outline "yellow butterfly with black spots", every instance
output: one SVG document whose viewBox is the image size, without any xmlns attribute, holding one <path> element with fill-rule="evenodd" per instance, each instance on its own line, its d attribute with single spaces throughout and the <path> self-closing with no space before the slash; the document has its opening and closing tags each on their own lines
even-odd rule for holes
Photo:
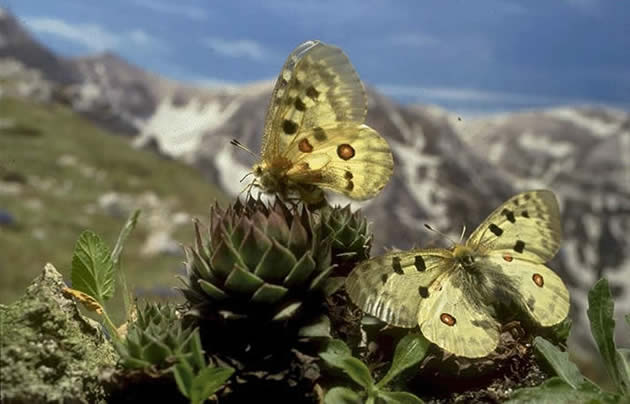
<svg viewBox="0 0 630 404">
<path fill-rule="evenodd" d="M 364 124 L 367 111 L 367 98 L 363 85 L 348 58 L 339 48 L 319 41 L 308 41 L 301 44 L 290 54 L 277 79 L 266 115 L 261 160 L 253 168 L 253 174 L 257 177 L 255 184 L 267 192 L 288 196 L 297 193 L 305 202 L 316 203 L 323 199 L 322 189 L 329 189 L 358 200 L 371 198 L 384 188 L 393 172 L 393 157 L 387 141 L 375 130 Z"/>
<path fill-rule="evenodd" d="M 450 249 L 419 249 L 392 252 L 363 262 L 356 266 L 346 279 L 346 290 L 352 301 L 367 313 L 391 325 L 410 328 L 418 326 L 425 337 L 446 351 L 459 356 L 474 358 L 487 356 L 498 346 L 501 326 L 494 310 L 501 304 L 515 303 L 538 325 L 547 327 L 559 324 L 567 317 L 569 310 L 569 293 L 561 278 L 545 265 L 558 251 L 562 238 L 559 208 L 554 194 L 546 189 L 518 194 L 497 208 L 471 235 L 465 243 L 456 245 Z"/>
</svg>

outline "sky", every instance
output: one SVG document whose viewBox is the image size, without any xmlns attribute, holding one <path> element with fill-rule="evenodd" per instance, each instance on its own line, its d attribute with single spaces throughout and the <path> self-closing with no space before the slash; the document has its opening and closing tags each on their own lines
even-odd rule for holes
<svg viewBox="0 0 630 404">
<path fill-rule="evenodd" d="M 275 78 L 288 54 L 302 41 L 316 39 L 341 47 L 349 57 L 364 82 L 403 103 L 435 104 L 461 114 L 478 114 L 562 105 L 599 104 L 630 110 L 630 2 L 623 0 L 301 0 L 222 1 L 218 0 L 0 0 L 0 6 L 9 10 L 42 42 L 58 54 L 69 57 L 78 57 L 110 50 L 144 69 L 172 78 L 208 86 L 227 85 L 234 86 Z"/>
</svg>

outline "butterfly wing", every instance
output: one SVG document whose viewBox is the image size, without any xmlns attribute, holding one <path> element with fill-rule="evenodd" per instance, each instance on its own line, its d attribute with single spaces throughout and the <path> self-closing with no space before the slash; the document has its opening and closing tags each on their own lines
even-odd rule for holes
<svg viewBox="0 0 630 404">
<path fill-rule="evenodd" d="M 569 293 L 561 278 L 545 265 L 518 259 L 506 260 L 503 253 L 494 252 L 477 260 L 483 268 L 493 272 L 493 277 L 498 287 L 504 290 L 509 289 L 514 290 L 519 294 L 517 300 L 525 311 L 539 324 L 544 327 L 556 325 L 567 317 L 569 310 Z"/>
<path fill-rule="evenodd" d="M 546 190 L 539 190 L 521 193 L 511 198 L 494 211 L 488 217 L 473 233 L 468 240 L 467 245 L 478 251 L 491 251 L 504 254 L 509 257 L 525 260 L 536 263 L 546 263 L 557 253 L 562 239 L 562 232 L 558 204 L 553 192 Z"/>
<path fill-rule="evenodd" d="M 466 289 L 476 286 L 473 284 L 467 285 L 465 278 L 459 270 L 442 274 L 429 288 L 428 297 L 421 302 L 417 315 L 417 321 L 423 334 L 427 339 L 446 351 L 459 356 L 472 358 L 483 357 L 495 350 L 499 341 L 499 325 L 482 301 L 469 298 L 475 294 Z"/>
<path fill-rule="evenodd" d="M 361 262 L 353 270 L 348 276 L 345 282 L 346 291 L 353 302 L 365 312 L 389 324 L 400 327 L 412 328 L 417 325 L 418 308 L 422 305 L 432 283 L 442 274 L 449 270 L 452 266 L 452 255 L 448 250 L 438 249 L 413 249 L 415 250 L 391 252 L 381 256 Z"/>
<path fill-rule="evenodd" d="M 368 199 L 382 190 L 389 180 L 393 172 L 393 157 L 387 141 L 374 130 L 365 125 L 358 125 L 354 123 L 340 123 L 333 126 L 308 131 L 297 138 L 295 143 L 296 147 L 290 147 L 287 155 L 291 161 L 297 162 L 287 174 L 290 180 L 297 183 L 309 183 L 341 193 L 351 198 L 359 200 Z"/>
<path fill-rule="evenodd" d="M 262 155 L 263 160 L 269 160 L 281 155 L 294 140 L 298 133 L 319 127 L 328 127 L 338 122 L 354 122 L 359 125 L 364 122 L 367 111 L 367 97 L 362 84 L 348 58 L 339 48 L 317 41 L 308 41 L 299 45 L 289 56 L 275 84 L 265 121 Z"/>
<path fill-rule="evenodd" d="M 476 261 L 481 268 L 492 276 L 498 288 L 509 293 L 530 315 L 538 323 L 543 326 L 555 325 L 565 319 L 569 310 L 569 292 L 558 275 L 543 264 L 555 256 L 559 248 L 562 238 L 559 208 L 555 196 L 551 191 L 540 190 L 521 193 L 513 197 L 494 211 L 470 237 L 468 244 L 480 254 Z"/>
</svg>

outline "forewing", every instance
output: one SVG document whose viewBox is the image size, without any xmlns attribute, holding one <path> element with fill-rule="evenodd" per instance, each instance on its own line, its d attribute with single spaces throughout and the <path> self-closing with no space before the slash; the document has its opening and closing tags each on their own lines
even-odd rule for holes
<svg viewBox="0 0 630 404">
<path fill-rule="evenodd" d="M 556 325 L 567 317 L 569 310 L 569 293 L 561 278 L 545 265 L 518 259 L 508 259 L 500 253 L 493 253 L 479 259 L 479 265 L 486 269 L 495 273 L 494 279 L 504 279 L 497 284 L 509 282 L 509 287 L 503 289 L 516 290 L 518 295 L 512 296 L 520 305 L 537 323 L 544 327 Z"/>
<path fill-rule="evenodd" d="M 511 198 L 494 211 L 475 231 L 470 237 L 467 244 L 479 252 L 487 251 L 500 252 L 507 255 L 537 263 L 544 263 L 550 260 L 558 251 L 562 238 L 562 232 L 558 204 L 553 192 L 546 190 L 538 190 L 519 194 Z"/>
<path fill-rule="evenodd" d="M 382 190 L 389 180 L 393 172 L 393 157 L 387 141 L 377 132 L 368 126 L 351 123 L 341 123 L 333 126 L 311 130 L 299 135 L 294 144 L 289 148 L 288 155 L 290 160 L 296 162 L 293 169 L 287 173 L 290 180 L 300 183 L 309 183 L 341 193 L 351 198 L 359 200 L 370 198 Z"/>
<path fill-rule="evenodd" d="M 440 275 L 447 271 L 453 265 L 452 256 L 449 251 L 441 249 L 415 249 L 415 250 L 391 252 L 379 257 L 364 261 L 357 265 L 348 276 L 345 283 L 346 291 L 354 303 L 365 312 L 389 324 L 400 327 L 412 328 L 417 325 L 417 316 L 418 310 L 432 283 Z"/>
<path fill-rule="evenodd" d="M 288 145 L 292 143 L 297 134 L 318 127 L 326 127 L 338 122 L 353 122 L 360 124 L 364 122 L 367 110 L 367 97 L 362 84 L 348 58 L 339 48 L 317 41 L 307 41 L 296 48 L 289 56 L 276 82 L 266 117 L 265 123 L 262 154 L 263 160 L 269 160 L 284 153 Z"/>
<path fill-rule="evenodd" d="M 454 285 L 462 282 L 453 282 L 453 277 L 461 276 L 459 271 L 454 271 L 442 275 L 432 284 L 427 298 L 422 301 L 419 307 L 417 318 L 422 333 L 427 339 L 446 351 L 459 356 L 472 358 L 483 357 L 495 350 L 499 341 L 499 324 L 492 316 L 490 310 L 479 300 L 468 299 L 462 288 Z"/>
</svg>

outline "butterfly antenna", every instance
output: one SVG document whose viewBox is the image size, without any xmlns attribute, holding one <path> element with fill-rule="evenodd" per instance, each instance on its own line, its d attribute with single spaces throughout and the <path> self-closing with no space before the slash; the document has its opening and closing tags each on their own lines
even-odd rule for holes
<svg viewBox="0 0 630 404">
<path fill-rule="evenodd" d="M 230 142 L 230 144 L 238 148 L 247 152 L 253 156 L 257 158 L 259 158 L 259 155 L 258 155 L 245 146 L 237 140 L 236 139 L 232 139 Z"/>
<path fill-rule="evenodd" d="M 245 175 L 243 176 L 239 182 L 242 183 L 248 176 L 253 175 L 253 172 L 249 171 L 251 172 L 249 172 Z"/>
<path fill-rule="evenodd" d="M 465 235 L 466 230 L 466 226 L 464 223 L 462 230 L 462 232 L 460 236 L 459 243 L 462 243 L 463 240 Z"/>
<path fill-rule="evenodd" d="M 425 223 L 424 226 L 429 230 L 436 233 L 452 243 L 454 245 L 458 244 L 457 243 L 453 241 L 450 237 L 440 231 L 436 229 L 435 229 L 428 224 Z"/>
</svg>

